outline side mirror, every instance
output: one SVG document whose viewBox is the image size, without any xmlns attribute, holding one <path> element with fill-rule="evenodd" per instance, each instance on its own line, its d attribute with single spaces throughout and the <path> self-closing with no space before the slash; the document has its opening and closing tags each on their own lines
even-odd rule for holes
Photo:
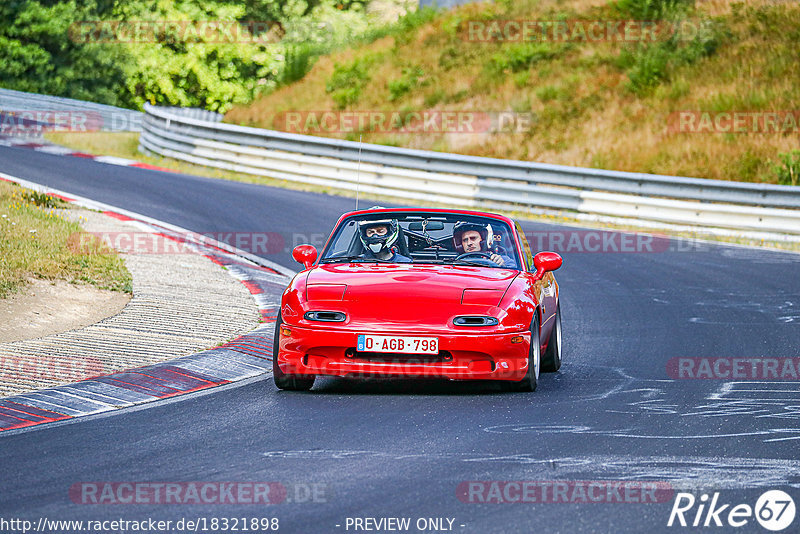
<svg viewBox="0 0 800 534">
<path fill-rule="evenodd" d="M 546 272 L 557 270 L 562 266 L 562 258 L 559 254 L 552 252 L 538 252 L 534 258 L 534 265 L 536 269 L 535 278 L 537 280 L 541 279 Z"/>
<path fill-rule="evenodd" d="M 315 261 L 317 257 L 317 251 L 314 246 L 307 244 L 302 244 L 294 247 L 292 254 L 293 259 L 299 263 L 303 264 L 306 269 L 311 267 L 311 266 Z"/>
</svg>

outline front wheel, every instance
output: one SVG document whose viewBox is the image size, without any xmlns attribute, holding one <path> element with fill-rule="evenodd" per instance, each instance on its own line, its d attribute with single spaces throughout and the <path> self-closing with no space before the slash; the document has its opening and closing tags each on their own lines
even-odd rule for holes
<svg viewBox="0 0 800 534">
<path fill-rule="evenodd" d="M 558 303 L 554 321 L 554 325 L 550 337 L 546 351 L 542 359 L 542 372 L 555 372 L 560 369 L 562 361 L 562 340 L 560 303 Z"/>
<path fill-rule="evenodd" d="M 525 377 L 521 381 L 507 383 L 507 388 L 509 391 L 532 392 L 536 390 L 539 376 L 541 351 L 539 325 L 538 311 L 531 326 L 531 339 L 529 351 L 528 366 Z"/>
<path fill-rule="evenodd" d="M 278 361 L 280 334 L 280 329 L 282 325 L 282 319 L 279 313 L 277 318 L 273 340 L 273 376 L 275 384 L 278 388 L 283 390 L 302 391 L 311 390 L 315 381 L 315 377 L 303 377 L 291 375 L 286 375 L 280 368 Z"/>
</svg>

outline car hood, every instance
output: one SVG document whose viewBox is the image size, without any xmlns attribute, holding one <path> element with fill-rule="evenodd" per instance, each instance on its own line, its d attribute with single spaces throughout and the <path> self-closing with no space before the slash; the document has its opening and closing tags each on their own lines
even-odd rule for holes
<svg viewBox="0 0 800 534">
<path fill-rule="evenodd" d="M 442 326 L 450 323 L 455 315 L 487 313 L 499 304 L 503 294 L 518 274 L 517 270 L 454 265 L 364 264 L 335 264 L 317 266 L 309 272 L 306 284 L 308 304 L 314 309 L 328 309 L 346 311 L 349 324 L 355 326 L 381 325 L 386 327 L 416 325 Z"/>
</svg>

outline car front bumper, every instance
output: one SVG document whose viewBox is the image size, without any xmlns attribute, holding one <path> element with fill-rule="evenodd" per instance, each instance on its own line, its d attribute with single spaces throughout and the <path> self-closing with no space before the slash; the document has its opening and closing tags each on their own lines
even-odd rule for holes
<svg viewBox="0 0 800 534">
<path fill-rule="evenodd" d="M 321 329 L 284 325 L 282 330 L 289 329 L 291 334 L 279 334 L 278 366 L 287 375 L 322 375 L 359 378 L 380 377 L 418 377 L 463 380 L 521 380 L 527 372 L 530 337 L 530 332 L 483 334 L 472 331 L 465 333 L 386 332 Z M 390 354 L 360 353 L 356 351 L 357 336 L 363 333 L 383 335 L 424 336 L 438 337 L 439 355 Z"/>
</svg>

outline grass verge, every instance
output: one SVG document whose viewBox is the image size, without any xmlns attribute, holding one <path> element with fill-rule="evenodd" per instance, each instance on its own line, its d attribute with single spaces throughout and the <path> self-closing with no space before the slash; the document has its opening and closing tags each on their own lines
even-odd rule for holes
<svg viewBox="0 0 800 534">
<path fill-rule="evenodd" d="M 31 191 L 7 182 L 0 182 L 0 298 L 5 298 L 24 287 L 28 279 L 63 280 L 72 283 L 85 283 L 103 289 L 132 293 L 132 279 L 122 259 L 112 250 L 101 248 L 82 248 L 79 252 L 72 242 L 82 230 L 79 223 L 66 220 L 65 211 L 70 208 L 66 203 L 56 198 Z"/>
</svg>

